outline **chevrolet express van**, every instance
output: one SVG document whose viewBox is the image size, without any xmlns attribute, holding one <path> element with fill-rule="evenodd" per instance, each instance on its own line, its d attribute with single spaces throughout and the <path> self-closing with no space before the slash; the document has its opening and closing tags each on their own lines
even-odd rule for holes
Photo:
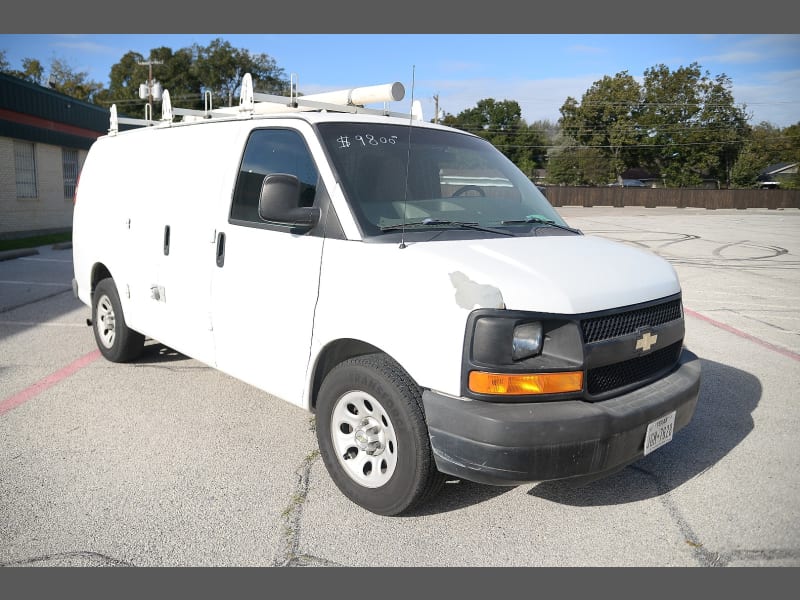
<svg viewBox="0 0 800 600">
<path fill-rule="evenodd" d="M 348 499 L 379 515 L 399 515 L 431 499 L 448 477 L 504 486 L 555 479 L 589 480 L 610 474 L 659 448 L 690 422 L 698 399 L 700 360 L 684 347 L 684 318 L 679 280 L 670 264 L 649 252 L 584 234 L 566 223 L 534 184 L 490 143 L 472 134 L 423 121 L 415 105 L 410 116 L 367 107 L 370 102 L 400 100 L 404 92 L 400 83 L 308 96 L 283 98 L 254 93 L 246 77 L 239 107 L 198 111 L 172 108 L 166 93 L 162 120 L 141 122 L 112 115 L 112 128 L 91 147 L 81 174 L 74 209 L 74 292 L 91 310 L 91 322 L 99 351 L 111 362 L 135 361 L 148 337 L 315 414 L 319 451 L 331 478 Z M 144 125 L 120 132 L 121 122 Z"/>
</svg>

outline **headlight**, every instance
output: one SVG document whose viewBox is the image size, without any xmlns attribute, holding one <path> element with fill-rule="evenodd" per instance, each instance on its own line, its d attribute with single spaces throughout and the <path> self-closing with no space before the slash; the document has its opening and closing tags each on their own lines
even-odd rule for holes
<svg viewBox="0 0 800 600">
<path fill-rule="evenodd" d="M 495 402 L 524 402 L 536 398 L 550 398 L 579 395 L 583 389 L 584 349 L 579 321 L 570 315 L 501 309 L 475 309 L 467 318 L 461 377 L 461 392 L 464 397 Z"/>
<path fill-rule="evenodd" d="M 512 342 L 512 357 L 515 362 L 527 358 L 538 355 L 542 349 L 542 338 L 543 340 L 542 325 L 540 322 L 533 322 L 519 325 L 514 328 Z"/>
</svg>

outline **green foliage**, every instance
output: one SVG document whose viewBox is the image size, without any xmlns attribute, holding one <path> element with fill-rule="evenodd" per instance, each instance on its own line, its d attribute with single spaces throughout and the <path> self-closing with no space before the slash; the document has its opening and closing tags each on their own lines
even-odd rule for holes
<svg viewBox="0 0 800 600">
<path fill-rule="evenodd" d="M 180 50 L 176 52 L 166 47 L 151 49 L 149 56 L 145 57 L 136 52 L 127 52 L 111 69 L 109 77 L 109 88 L 97 95 L 97 103 L 108 106 L 115 103 L 119 112 L 137 118 L 144 118 L 147 99 L 140 98 L 139 92 L 140 84 L 147 84 L 152 67 L 153 80 L 159 82 L 163 89 L 168 89 L 172 103 L 191 108 L 202 108 L 201 102 L 200 83 L 192 71 L 192 55 L 190 50 Z M 154 116 L 158 116 L 160 109 L 160 101 L 154 100 Z"/>
<path fill-rule="evenodd" d="M 571 185 L 577 186 L 590 185 L 602 185 L 607 179 L 610 166 L 610 159 L 598 148 L 567 144 L 555 149 L 551 153 L 548 164 L 548 183 Z"/>
<path fill-rule="evenodd" d="M 54 89 L 59 92 L 84 101 L 92 101 L 95 95 L 102 89 L 102 85 L 97 82 L 88 80 L 88 72 L 75 72 L 64 62 L 58 59 L 54 59 L 51 63 L 50 70 L 49 81 Z"/>
<path fill-rule="evenodd" d="M 94 81 L 88 80 L 88 72 L 74 72 L 70 66 L 60 59 L 53 59 L 50 64 L 49 73 L 39 60 L 25 57 L 22 61 L 22 71 L 9 69 L 8 65 L 0 70 L 19 78 L 43 86 L 49 87 L 59 92 L 84 101 L 92 101 L 97 92 L 102 89 L 102 85 Z"/>
<path fill-rule="evenodd" d="M 757 151 L 752 143 L 748 143 L 739 155 L 731 170 L 731 186 L 737 188 L 751 188 L 756 186 L 758 173 L 767 166 L 762 155 Z"/>
<path fill-rule="evenodd" d="M 579 105 L 575 99 L 569 97 L 560 110 L 562 117 L 560 121 L 565 134 L 577 140 L 581 145 L 591 147 L 608 160 L 609 171 L 604 178 L 608 181 L 616 178 L 628 165 L 638 163 L 640 144 L 645 134 L 638 122 L 641 91 L 639 85 L 634 78 L 625 71 L 611 77 L 607 76 L 593 84 L 583 96 Z"/>
<path fill-rule="evenodd" d="M 474 108 L 467 109 L 455 116 L 446 114 L 440 123 L 479 135 L 491 143 L 528 175 L 531 175 L 534 169 L 543 165 L 546 154 L 546 146 L 544 135 L 540 130 L 528 127 L 521 117 L 521 109 L 518 103 L 512 100 L 497 101 L 491 98 L 480 100 Z"/>
<path fill-rule="evenodd" d="M 788 127 L 782 130 L 766 122 L 762 122 L 753 128 L 741 151 L 735 161 L 731 171 L 731 186 L 739 188 L 748 188 L 756 186 L 758 177 L 763 170 L 772 165 L 784 162 L 800 162 L 800 123 Z M 780 185 L 782 189 L 798 189 L 799 179 L 795 177 L 790 179 L 782 179 Z"/>
<path fill-rule="evenodd" d="M 199 80 L 203 82 L 203 91 L 208 90 L 224 104 L 229 106 L 238 101 L 239 87 L 244 73 L 250 73 L 253 79 L 254 88 L 258 91 L 274 94 L 280 94 L 288 90 L 288 86 L 283 69 L 279 68 L 274 59 L 265 54 L 253 55 L 247 50 L 233 48 L 230 43 L 217 38 L 205 47 L 195 44 L 192 49 L 196 57 L 195 68 Z"/>
<path fill-rule="evenodd" d="M 28 81 L 42 85 L 46 84 L 44 73 L 44 67 L 41 62 L 35 59 L 25 58 L 22 62 L 23 71 L 17 73 L 17 76 Z"/>
<path fill-rule="evenodd" d="M 723 74 L 713 78 L 696 63 L 672 71 L 664 65 L 658 65 L 646 70 L 641 85 L 625 71 L 595 82 L 578 103 L 574 98 L 569 97 L 561 107 L 561 124 L 565 132 L 583 146 L 595 149 L 609 161 L 611 179 L 632 167 L 646 168 L 662 176 L 669 186 L 697 186 L 707 178 L 727 181 L 749 131 L 745 112 L 734 104 L 729 78 Z"/>
<path fill-rule="evenodd" d="M 238 103 L 241 81 L 244 73 L 250 73 L 253 78 L 255 91 L 280 95 L 288 90 L 289 83 L 282 68 L 278 67 L 274 59 L 265 54 L 251 54 L 248 50 L 234 48 L 229 42 L 216 38 L 208 46 L 196 45 L 174 51 L 167 47 L 153 48 L 147 58 L 136 52 L 128 52 L 111 68 L 109 88 L 98 94 L 97 102 L 108 106 L 116 104 L 120 113 L 141 118 L 147 101 L 139 98 L 139 86 L 148 81 L 151 66 L 153 79 L 161 84 L 162 88 L 169 90 L 171 102 L 175 105 L 188 108 L 205 109 L 209 102 L 211 107 L 228 106 Z M 156 118 L 160 112 L 160 102 L 155 100 L 154 111 Z"/>
<path fill-rule="evenodd" d="M 651 144 L 646 155 L 646 162 L 662 174 L 670 186 L 694 186 L 709 178 L 727 182 L 730 171 L 741 148 L 741 140 L 747 136 L 749 129 L 744 111 L 736 106 L 730 91 L 731 82 L 724 74 L 711 79 L 707 71 L 703 72 L 698 64 L 693 63 L 688 67 L 683 67 L 671 72 L 664 64 L 645 70 L 640 122 L 649 133 Z"/>
</svg>

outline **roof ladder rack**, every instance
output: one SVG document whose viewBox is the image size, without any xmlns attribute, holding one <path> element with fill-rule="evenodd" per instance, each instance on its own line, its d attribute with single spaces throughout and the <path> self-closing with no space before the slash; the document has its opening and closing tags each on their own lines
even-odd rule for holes
<svg viewBox="0 0 800 600">
<path fill-rule="evenodd" d="M 323 111 L 368 114 L 407 118 L 422 121 L 421 102 L 413 101 L 411 113 L 392 112 L 387 109 L 378 109 L 366 108 L 366 104 L 384 103 L 384 107 L 391 101 L 401 101 L 406 93 L 402 83 L 398 82 L 326 92 L 302 96 L 298 95 L 296 74 L 291 75 L 289 96 L 280 96 L 255 92 L 251 74 L 247 72 L 243 77 L 240 94 L 239 106 L 213 109 L 211 92 L 206 90 L 204 96 L 204 110 L 172 107 L 168 91 L 164 90 L 162 97 L 162 118 L 157 122 L 146 112 L 145 119 L 118 117 L 116 105 L 112 105 L 109 134 L 114 135 L 118 133 L 120 123 L 142 126 L 169 125 L 175 116 L 182 116 L 184 121 L 203 120 L 217 118 L 248 118 L 254 115 L 311 111 Z"/>
</svg>

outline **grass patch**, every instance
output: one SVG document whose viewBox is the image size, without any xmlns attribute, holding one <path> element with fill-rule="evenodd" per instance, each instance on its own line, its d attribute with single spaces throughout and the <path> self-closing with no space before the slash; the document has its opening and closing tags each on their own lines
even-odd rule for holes
<svg viewBox="0 0 800 600">
<path fill-rule="evenodd" d="M 14 239 L 0 239 L 0 251 L 34 248 L 41 246 L 45 246 L 59 243 L 72 242 L 72 232 L 64 232 Z"/>
</svg>

